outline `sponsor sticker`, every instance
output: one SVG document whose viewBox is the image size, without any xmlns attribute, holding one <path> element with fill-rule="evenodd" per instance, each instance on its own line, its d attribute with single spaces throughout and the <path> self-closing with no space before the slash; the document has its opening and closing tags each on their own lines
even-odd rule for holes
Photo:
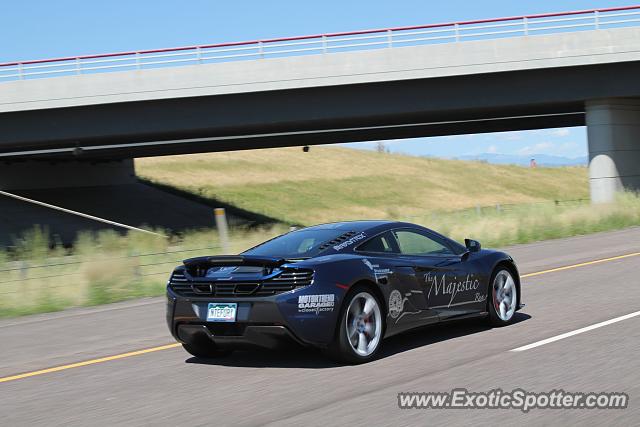
<svg viewBox="0 0 640 427">
<path fill-rule="evenodd" d="M 392 270 L 388 268 L 380 268 L 379 264 L 375 264 L 371 263 L 368 259 L 362 259 L 363 263 L 371 270 L 372 270 L 376 279 L 377 280 L 382 278 L 386 278 L 388 275 L 392 273 Z"/>
<path fill-rule="evenodd" d="M 480 282 L 474 275 L 467 275 L 464 280 L 458 280 L 456 276 L 447 281 L 447 274 L 442 274 L 439 279 L 437 275 L 433 276 L 429 273 L 424 276 L 425 282 L 429 287 L 427 298 L 429 298 L 433 292 L 434 296 L 444 295 L 449 296 L 449 301 L 448 306 L 451 306 L 459 292 L 462 295 L 474 295 L 474 301 L 482 301 L 486 299 L 486 295 L 483 295 L 479 292 Z"/>
<path fill-rule="evenodd" d="M 353 244 L 366 238 L 366 234 L 365 233 L 361 233 L 356 235 L 355 235 L 341 243 L 334 246 L 333 247 L 334 250 L 339 251 Z"/>
<path fill-rule="evenodd" d="M 300 295 L 298 298 L 298 312 L 305 313 L 311 313 L 315 312 L 317 314 L 320 312 L 330 312 L 334 310 L 335 302 L 335 294 L 321 294 L 319 295 Z"/>
<path fill-rule="evenodd" d="M 400 314 L 403 310 L 404 302 L 403 298 L 401 294 L 398 290 L 394 290 L 390 293 L 389 300 L 389 314 L 392 318 L 397 319 Z"/>
</svg>

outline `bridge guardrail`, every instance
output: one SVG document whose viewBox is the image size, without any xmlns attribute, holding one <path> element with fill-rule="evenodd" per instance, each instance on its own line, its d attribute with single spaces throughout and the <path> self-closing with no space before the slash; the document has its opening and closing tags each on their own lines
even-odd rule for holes
<svg viewBox="0 0 640 427">
<path fill-rule="evenodd" d="M 70 57 L 0 63 L 0 82 L 60 76 L 81 75 L 117 71 L 149 69 L 185 65 L 207 64 L 243 60 L 271 58 L 388 48 L 433 44 L 578 31 L 616 28 L 640 25 L 640 5 L 624 7 L 575 11 L 468 21 L 323 34 L 260 40 L 103 54 L 85 55 Z"/>
</svg>

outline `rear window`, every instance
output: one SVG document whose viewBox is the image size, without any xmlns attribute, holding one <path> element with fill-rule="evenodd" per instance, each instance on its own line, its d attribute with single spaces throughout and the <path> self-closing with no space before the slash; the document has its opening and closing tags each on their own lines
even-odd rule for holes
<svg viewBox="0 0 640 427">
<path fill-rule="evenodd" d="M 305 230 L 304 229 L 282 235 L 246 251 L 244 254 L 249 255 L 267 256 L 290 259 L 293 258 L 307 258 L 316 256 L 328 248 L 329 246 L 322 244 L 333 240 L 344 235 L 348 231 L 333 229 L 321 229 Z"/>
</svg>

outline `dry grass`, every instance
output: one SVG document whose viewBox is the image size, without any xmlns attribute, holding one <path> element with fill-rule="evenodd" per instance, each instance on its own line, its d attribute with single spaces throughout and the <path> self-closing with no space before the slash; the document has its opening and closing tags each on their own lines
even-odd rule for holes
<svg viewBox="0 0 640 427">
<path fill-rule="evenodd" d="M 634 194 L 620 194 L 616 203 L 597 205 L 592 205 L 588 202 L 563 204 L 545 203 L 530 205 L 516 205 L 505 211 L 488 210 L 479 215 L 474 210 L 451 213 L 444 215 L 407 218 L 409 221 L 425 225 L 462 242 L 464 238 L 473 238 L 480 241 L 486 247 L 495 247 L 592 233 L 602 231 L 613 230 L 631 226 L 640 225 L 640 198 Z"/>
<path fill-rule="evenodd" d="M 50 250 L 48 240 L 42 230 L 37 228 L 23 237 L 23 243 L 11 254 L 0 250 L 0 317 L 6 317 L 58 310 L 74 306 L 98 305 L 133 298 L 162 295 L 171 270 L 184 259 L 197 256 L 222 254 L 215 230 L 206 230 L 175 237 L 170 240 L 140 233 L 122 235 L 109 231 L 93 234 L 87 233 L 82 235 L 75 244 L 72 253 L 66 253 L 61 249 Z M 230 252 L 238 253 L 287 230 L 280 227 L 258 230 L 232 230 Z"/>
<path fill-rule="evenodd" d="M 587 204 L 555 205 L 552 200 L 582 199 L 588 196 L 586 168 L 535 169 L 374 153 L 340 148 L 312 147 L 310 154 L 295 148 L 140 159 L 136 163 L 137 172 L 144 178 L 280 219 L 286 223 L 310 224 L 345 219 L 386 218 L 401 219 L 423 224 L 459 240 L 468 237 L 479 239 L 485 248 L 622 228 L 640 224 L 640 198 L 634 195 L 622 195 L 616 204 L 591 207 Z M 0 250 L 0 317 L 59 310 L 71 306 L 99 304 L 144 296 L 162 295 L 170 271 L 186 257 L 221 254 L 216 233 L 212 230 L 188 233 L 167 239 L 136 233 L 124 236 L 111 232 L 81 235 L 70 254 L 61 249 L 50 250 L 47 234 L 35 229 L 10 254 Z M 287 230 L 285 226 L 257 230 L 231 230 L 231 253 L 237 253 Z M 479 216 L 474 206 L 518 204 L 506 210 L 485 210 Z"/>
<path fill-rule="evenodd" d="M 308 154 L 297 148 L 272 149 L 136 159 L 136 171 L 138 175 L 151 181 L 173 186 L 200 196 L 221 201 L 289 223 L 308 225 L 316 223 L 340 220 L 370 218 L 394 218 L 400 215 L 417 215 L 425 212 L 458 210 L 481 205 L 530 203 L 540 201 L 588 198 L 587 173 L 584 167 L 530 169 L 516 166 L 492 165 L 485 163 L 435 159 L 330 147 L 312 147 Z"/>
<path fill-rule="evenodd" d="M 122 236 L 112 232 L 101 232 L 96 235 L 86 234 L 77 241 L 72 254 L 66 254 L 60 249 L 49 250 L 49 243 L 44 233 L 36 230 L 25 237 L 24 243 L 11 254 L 0 250 L 0 270 L 3 274 L 0 283 L 0 317 L 5 317 L 59 310 L 73 306 L 100 304 L 138 297 L 161 295 L 170 272 L 182 259 L 202 255 L 213 255 L 222 253 L 214 230 L 207 230 L 191 233 L 169 240 L 138 233 Z M 469 237 L 479 240 L 486 248 L 616 229 L 640 224 L 640 197 L 628 194 L 620 196 L 618 203 L 609 205 L 570 204 L 557 206 L 553 203 L 515 206 L 503 211 L 485 210 L 479 216 L 475 209 L 436 215 L 432 214 L 401 219 L 423 224 L 459 240 Z M 231 237 L 232 244 L 230 252 L 237 253 L 285 231 L 283 226 L 260 230 L 232 230 Z"/>
</svg>

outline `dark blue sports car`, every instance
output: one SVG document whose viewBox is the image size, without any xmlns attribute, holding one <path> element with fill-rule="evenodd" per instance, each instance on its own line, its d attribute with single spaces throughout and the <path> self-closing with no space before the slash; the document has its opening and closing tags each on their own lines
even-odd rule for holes
<svg viewBox="0 0 640 427">
<path fill-rule="evenodd" d="M 492 325 L 501 326 L 510 323 L 521 304 L 520 280 L 517 268 L 512 258 L 504 253 L 481 248 L 478 242 L 466 239 L 464 246 L 429 229 L 409 223 L 388 221 L 354 221 L 319 225 L 290 232 L 263 243 L 236 256 L 213 256 L 188 259 L 172 273 L 167 289 L 167 321 L 172 334 L 193 356 L 206 358 L 224 355 L 237 348 L 249 346 L 273 347 L 286 340 L 322 349 L 335 358 L 351 363 L 367 362 L 376 356 L 383 338 L 417 327 L 437 322 L 468 317 L 485 317 Z"/>
</svg>

